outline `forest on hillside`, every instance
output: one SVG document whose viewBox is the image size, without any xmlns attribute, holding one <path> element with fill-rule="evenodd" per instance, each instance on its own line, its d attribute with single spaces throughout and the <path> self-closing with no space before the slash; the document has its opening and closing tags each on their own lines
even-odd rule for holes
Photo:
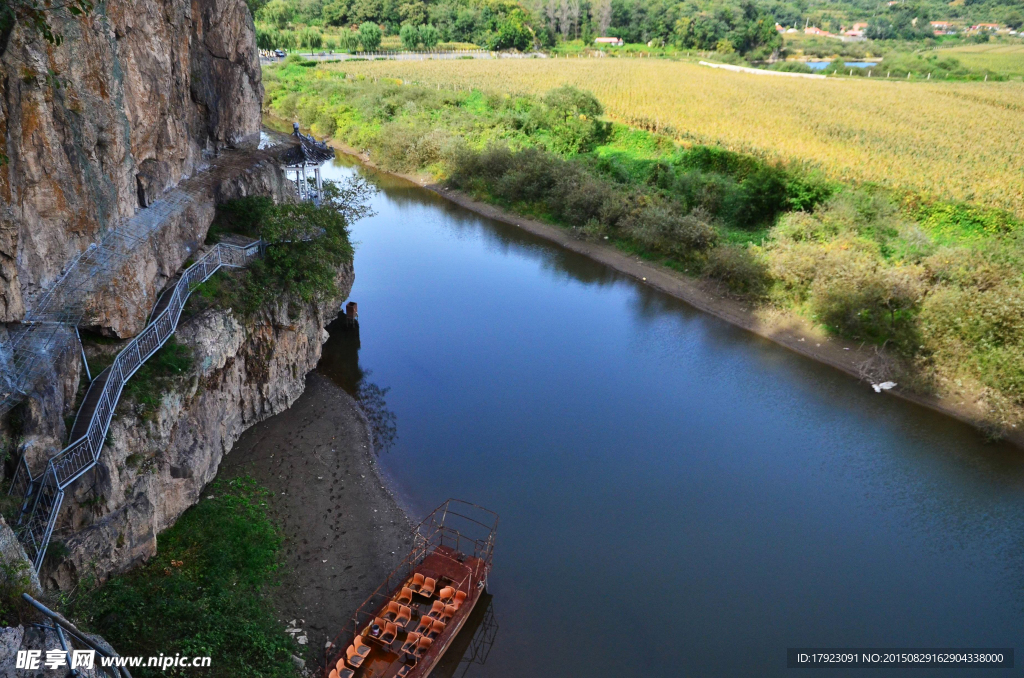
<svg viewBox="0 0 1024 678">
<path fill-rule="evenodd" d="M 325 30 L 374 24 L 384 36 L 400 36 L 403 27 L 408 27 L 402 43 L 430 47 L 432 42 L 470 43 L 493 49 L 552 47 L 563 41 L 580 40 L 588 43 L 598 36 L 620 37 L 627 43 L 674 45 L 685 49 L 731 51 L 756 59 L 776 51 L 782 43 L 774 25 L 801 28 L 810 24 L 835 32 L 859 22 L 869 23 L 868 36 L 876 39 L 921 40 L 935 37 L 928 22 L 940 20 L 973 23 L 997 23 L 1016 29 L 1024 25 L 1024 11 L 1019 0 L 970 0 L 952 4 L 936 0 L 911 0 L 891 4 L 881 0 L 689 0 L 449 0 L 249 0 L 259 26 L 265 33 L 290 29 L 316 28 Z M 374 40 L 372 29 L 367 29 L 370 42 Z"/>
</svg>

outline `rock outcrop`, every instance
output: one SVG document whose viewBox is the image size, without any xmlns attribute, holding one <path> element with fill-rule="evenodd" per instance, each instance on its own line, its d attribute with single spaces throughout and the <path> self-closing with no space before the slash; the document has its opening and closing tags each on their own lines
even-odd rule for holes
<svg viewBox="0 0 1024 678">
<path fill-rule="evenodd" d="M 156 552 L 156 534 L 171 525 L 185 509 L 197 502 L 205 485 L 215 477 L 221 460 L 246 428 L 289 407 L 303 392 L 306 374 L 317 365 L 326 336 L 325 328 L 348 293 L 354 277 L 351 267 L 346 267 L 339 278 L 340 297 L 328 304 L 283 304 L 245 320 L 229 309 L 213 308 L 201 312 L 178 325 L 177 341 L 191 348 L 194 358 L 191 371 L 163 394 L 156 412 L 139 414 L 125 401 L 111 427 L 100 465 L 77 482 L 73 495 L 67 497 L 55 538 L 63 541 L 67 554 L 59 565 L 43 568 L 44 586 L 70 588 L 87 572 L 100 582 L 149 558 Z"/>
<path fill-rule="evenodd" d="M 6 162 L 0 166 L 0 322 L 20 321 L 32 296 L 51 285 L 72 258 L 109 229 L 203 166 L 207 155 L 228 147 L 254 146 L 259 137 L 262 85 L 252 19 L 244 0 L 110 0 L 81 19 L 54 13 L 53 22 L 65 41 L 57 47 L 33 33 L 17 26 L 0 47 L 0 130 Z M 176 271 L 178 262 L 160 260 L 158 254 L 155 267 Z"/>
</svg>

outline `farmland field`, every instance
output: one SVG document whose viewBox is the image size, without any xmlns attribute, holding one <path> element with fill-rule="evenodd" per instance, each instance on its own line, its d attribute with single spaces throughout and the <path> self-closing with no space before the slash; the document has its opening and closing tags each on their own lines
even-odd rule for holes
<svg viewBox="0 0 1024 678">
<path fill-rule="evenodd" d="M 980 70 L 987 69 L 996 72 L 1014 76 L 1024 76 L 1024 44 L 995 44 L 966 45 L 953 48 L 936 50 L 942 57 L 952 57 L 957 59 L 967 66 Z"/>
<path fill-rule="evenodd" d="M 485 61 L 386 61 L 345 63 L 327 68 L 368 77 L 393 77 L 434 87 L 476 88 L 509 93 L 542 93 L 565 83 L 593 91 L 613 120 L 670 134 L 684 141 L 721 144 L 727 148 L 796 162 L 825 171 L 831 177 L 846 181 L 879 183 L 950 199 L 972 201 L 1024 215 L 1024 82 L 934 83 L 856 79 L 812 80 L 731 73 L 687 63 L 656 60 L 540 59 Z"/>
</svg>

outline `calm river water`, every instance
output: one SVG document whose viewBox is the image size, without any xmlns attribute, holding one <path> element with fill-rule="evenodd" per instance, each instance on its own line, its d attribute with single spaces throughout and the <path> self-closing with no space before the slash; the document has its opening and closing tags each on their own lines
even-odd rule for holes
<svg viewBox="0 0 1024 678">
<path fill-rule="evenodd" d="M 397 425 L 397 440 L 379 459 L 413 513 L 422 515 L 451 496 L 488 506 L 502 516 L 490 589 L 498 631 L 485 665 L 463 667 L 478 677 L 764 676 L 786 674 L 786 647 L 1021 647 L 1024 600 L 1024 455 L 1007 446 L 987 444 L 972 429 L 924 409 L 873 392 L 868 386 L 718 320 L 588 259 L 504 224 L 490 221 L 396 178 L 378 177 L 377 215 L 354 225 L 357 279 L 351 295 L 360 307 L 362 380 L 380 386 Z M 352 346 L 336 338 L 329 343 L 321 369 L 343 383 Z M 326 174 L 337 179 L 358 170 L 340 159 Z M 881 675 L 947 675 L 930 669 L 906 669 Z M 851 675 L 847 672 L 810 669 L 800 675 Z"/>
</svg>

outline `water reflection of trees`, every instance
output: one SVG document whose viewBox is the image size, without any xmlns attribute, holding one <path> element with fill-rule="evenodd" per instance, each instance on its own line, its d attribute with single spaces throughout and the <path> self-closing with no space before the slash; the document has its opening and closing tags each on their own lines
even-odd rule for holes
<svg viewBox="0 0 1024 678">
<path fill-rule="evenodd" d="M 547 240 L 514 226 L 475 213 L 429 190 L 420 187 L 406 180 L 357 165 L 353 158 L 346 157 L 336 161 L 328 178 L 337 179 L 358 171 L 367 181 L 384 193 L 389 203 L 389 210 L 419 209 L 427 206 L 444 212 L 443 227 L 457 234 L 465 236 L 480 236 L 488 247 L 507 255 L 521 255 L 538 262 L 544 270 L 556 273 L 563 279 L 602 286 L 611 285 L 625 278 L 615 270 L 572 251 L 554 245 Z"/>
</svg>

